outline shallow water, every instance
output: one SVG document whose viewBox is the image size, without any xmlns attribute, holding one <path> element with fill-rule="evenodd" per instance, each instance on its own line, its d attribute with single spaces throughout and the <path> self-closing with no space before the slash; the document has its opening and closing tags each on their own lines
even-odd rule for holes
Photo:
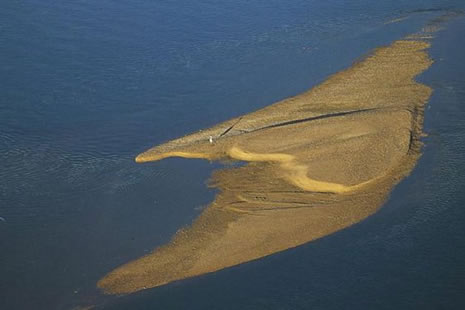
<svg viewBox="0 0 465 310">
<path fill-rule="evenodd" d="M 293 250 L 227 270 L 107 302 L 94 293 L 96 281 L 108 271 L 168 241 L 177 229 L 190 223 L 215 196 L 204 184 L 217 165 L 202 161 L 173 159 L 141 166 L 132 162 L 135 155 L 148 147 L 250 111 L 310 88 L 372 49 L 417 31 L 444 8 L 464 7 L 461 1 L 399 1 L 394 4 L 358 1 L 347 7 L 340 1 L 250 1 L 230 2 L 171 1 L 158 4 L 141 0 L 129 3 L 102 1 L 95 3 L 79 1 L 65 3 L 31 1 L 2 3 L 0 13 L 0 83 L 3 97 L 0 101 L 0 215 L 5 221 L 0 220 L 0 296 L 6 309 L 68 309 L 74 306 L 96 303 L 107 309 L 184 308 L 255 309 L 425 308 L 460 309 L 464 304 L 465 266 L 461 259 L 465 256 L 463 196 L 464 128 L 462 123 L 465 67 L 462 62 L 464 23 L 461 18 L 449 23 L 433 42 L 430 54 L 437 61 L 419 80 L 435 89 L 426 114 L 425 153 L 413 174 L 397 187 L 389 201 L 379 213 L 351 228 Z M 385 25 L 388 21 L 407 16 L 405 20 Z"/>
</svg>

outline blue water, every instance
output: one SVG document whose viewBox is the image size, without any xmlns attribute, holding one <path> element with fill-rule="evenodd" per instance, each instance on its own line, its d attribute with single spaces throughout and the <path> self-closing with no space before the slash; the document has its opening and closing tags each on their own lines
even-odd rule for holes
<svg viewBox="0 0 465 310">
<path fill-rule="evenodd" d="M 95 282 L 108 271 L 168 241 L 178 228 L 189 224 L 214 197 L 215 192 L 204 185 L 216 164 L 197 160 L 171 159 L 141 166 L 132 162 L 135 155 L 151 146 L 253 110 L 308 89 L 375 48 L 421 29 L 429 20 L 449 9 L 465 8 L 463 1 L 341 1 L 279 1 L 275 0 L 203 1 L 97 1 L 5 0 L 0 5 L 0 309 L 70 309 L 78 305 L 96 304 L 105 309 L 465 309 L 465 218 L 464 201 L 465 123 L 465 66 L 463 62 L 465 23 L 461 17 L 450 22 L 434 41 L 430 52 L 436 63 L 418 79 L 436 89 L 426 112 L 425 153 L 413 174 L 397 187 L 385 207 L 366 221 L 321 240 L 258 261 L 122 298 L 104 298 L 95 291 Z M 409 17 L 400 23 L 384 24 L 398 17 Z"/>
</svg>

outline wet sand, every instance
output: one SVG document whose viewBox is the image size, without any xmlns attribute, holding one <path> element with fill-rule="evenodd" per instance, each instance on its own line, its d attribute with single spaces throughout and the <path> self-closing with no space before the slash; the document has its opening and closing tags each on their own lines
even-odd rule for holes
<svg viewBox="0 0 465 310">
<path fill-rule="evenodd" d="M 215 271 L 256 259 L 315 240 L 359 222 L 378 210 L 396 184 L 411 172 L 421 154 L 421 142 L 424 107 L 432 92 L 430 88 L 413 80 L 433 63 L 426 52 L 429 42 L 415 38 L 397 41 L 390 46 L 377 49 L 368 57 L 348 69 L 333 75 L 321 84 L 306 92 L 262 109 L 155 147 L 137 156 L 136 162 L 154 161 L 169 157 L 202 158 L 210 160 L 238 160 L 248 162 L 244 166 L 216 171 L 212 177 L 211 186 L 219 189 L 219 194 L 191 226 L 179 231 L 169 244 L 156 249 L 151 253 L 117 268 L 98 282 L 98 287 L 108 294 L 124 294 Z"/>
</svg>

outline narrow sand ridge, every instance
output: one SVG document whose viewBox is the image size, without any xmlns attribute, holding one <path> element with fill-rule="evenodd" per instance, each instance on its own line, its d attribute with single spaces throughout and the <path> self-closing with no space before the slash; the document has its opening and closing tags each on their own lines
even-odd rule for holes
<svg viewBox="0 0 465 310">
<path fill-rule="evenodd" d="M 415 77 L 433 64 L 425 50 L 430 46 L 426 41 L 405 39 L 375 50 L 372 55 L 348 69 L 333 75 L 321 84 L 302 94 L 282 101 L 257 111 L 155 147 L 137 156 L 136 162 L 154 161 L 169 157 L 203 158 L 211 160 L 232 159 L 249 162 L 242 167 L 224 169 L 214 173 L 211 184 L 221 191 L 192 226 L 178 232 L 169 244 L 156 249 L 152 253 L 115 269 L 97 283 L 106 293 L 115 294 L 128 293 L 165 284 L 177 280 L 218 270 L 256 259 L 315 240 L 356 223 L 372 214 L 380 207 L 395 184 L 411 172 L 420 154 L 424 106 L 432 92 L 430 88 L 415 81 Z"/>
</svg>

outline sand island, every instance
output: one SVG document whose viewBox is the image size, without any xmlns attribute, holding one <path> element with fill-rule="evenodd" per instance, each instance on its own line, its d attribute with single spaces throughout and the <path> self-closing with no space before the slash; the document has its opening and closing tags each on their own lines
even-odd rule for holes
<svg viewBox="0 0 465 310">
<path fill-rule="evenodd" d="M 179 231 L 168 244 L 155 249 L 152 253 L 121 266 L 108 274 L 98 282 L 98 287 L 108 294 L 124 294 L 158 286 L 174 281 L 211 272 L 253 260 L 315 240 L 359 222 L 378 210 L 396 184 L 411 172 L 421 154 L 421 142 L 424 108 L 432 92 L 431 88 L 415 81 L 415 77 L 427 69 L 433 63 L 426 51 L 430 45 L 426 38 L 431 31 L 403 39 L 373 51 L 371 55 L 347 69 L 331 76 L 324 82 L 306 92 L 256 111 L 155 147 L 137 156 L 136 162 L 156 161 L 169 157 L 202 158 L 210 160 L 232 159 L 247 162 L 243 166 L 219 170 L 213 174 L 210 185 L 220 190 L 215 199 L 190 226 Z"/>
</svg>

